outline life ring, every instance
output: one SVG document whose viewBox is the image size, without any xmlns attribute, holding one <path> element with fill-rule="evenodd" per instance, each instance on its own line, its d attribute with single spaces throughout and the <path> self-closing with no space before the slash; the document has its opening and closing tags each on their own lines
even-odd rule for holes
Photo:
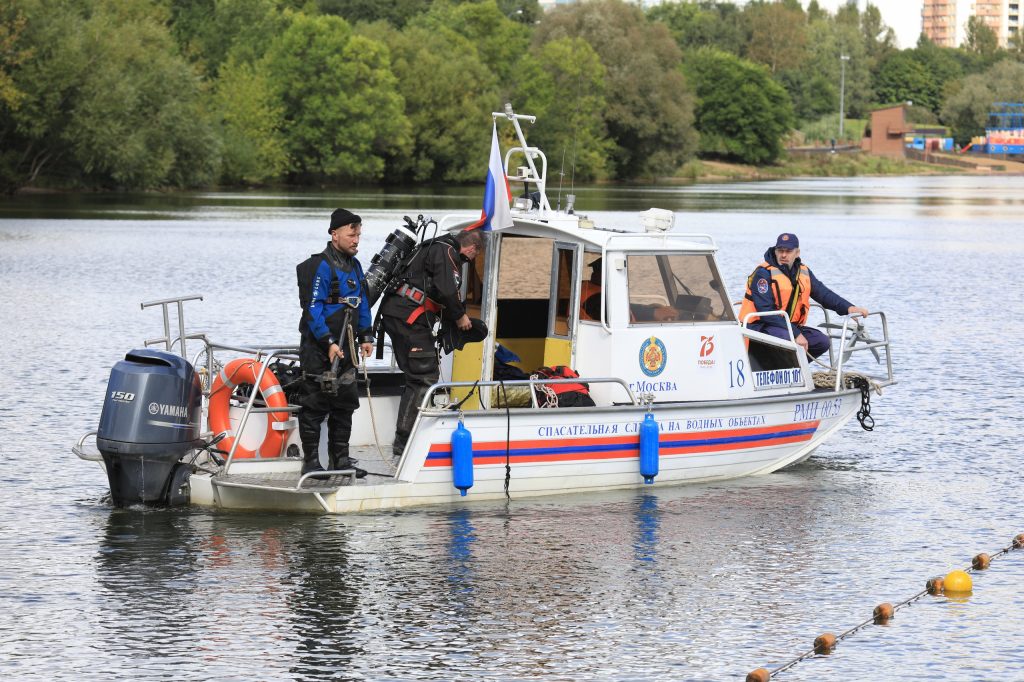
<svg viewBox="0 0 1024 682">
<path fill-rule="evenodd" d="M 219 444 L 220 449 L 230 451 L 236 435 L 231 429 L 230 414 L 230 399 L 235 387 L 244 384 L 255 385 L 261 364 L 250 358 L 238 358 L 228 363 L 218 375 L 212 386 L 209 401 L 209 427 L 215 435 L 226 432 L 228 434 Z M 234 459 L 245 459 L 259 456 L 279 457 L 286 435 L 284 431 L 274 429 L 273 424 L 288 420 L 288 412 L 267 412 L 267 430 L 263 440 L 256 450 L 251 450 L 239 444 L 235 450 Z M 260 394 L 268 407 L 287 408 L 287 399 L 275 375 L 268 369 L 263 375 L 259 388 Z"/>
</svg>

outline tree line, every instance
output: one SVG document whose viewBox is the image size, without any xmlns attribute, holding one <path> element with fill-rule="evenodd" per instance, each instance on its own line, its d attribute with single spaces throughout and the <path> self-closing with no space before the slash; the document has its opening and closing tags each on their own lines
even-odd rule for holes
<svg viewBox="0 0 1024 682">
<path fill-rule="evenodd" d="M 841 82 L 847 116 L 864 118 L 874 106 L 910 100 L 916 121 L 946 124 L 961 142 L 982 131 L 992 102 L 1024 100 L 1024 45 L 1018 35 L 1002 50 L 989 28 L 972 19 L 965 48 L 940 48 L 922 37 L 914 48 L 899 51 L 876 6 L 861 11 L 852 0 L 832 14 L 812 0 L 805 10 L 798 0 L 666 3 L 646 11 L 620 0 L 588 0 L 542 12 L 533 0 L 135 0 L 0 0 L 0 191 L 8 193 L 27 187 L 135 189 L 292 184 L 389 183 L 478 182 L 489 146 L 487 118 L 507 101 L 540 119 L 528 138 L 580 181 L 646 179 L 671 175 L 696 155 L 757 164 L 775 163 L 799 127 L 838 115 Z"/>
</svg>

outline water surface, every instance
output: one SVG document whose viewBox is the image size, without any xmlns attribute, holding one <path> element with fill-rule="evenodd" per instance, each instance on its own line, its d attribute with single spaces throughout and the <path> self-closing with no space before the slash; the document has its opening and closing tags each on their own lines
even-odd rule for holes
<svg viewBox="0 0 1024 682">
<path fill-rule="evenodd" d="M 822 280 L 859 305 L 889 313 L 898 383 L 874 400 L 875 432 L 850 424 L 802 465 L 768 476 L 725 483 L 337 517 L 188 510 L 114 510 L 103 500 L 107 482 L 99 465 L 76 459 L 68 449 L 82 433 L 95 429 L 109 368 L 128 350 L 162 333 L 159 312 L 138 309 L 141 301 L 199 292 L 205 300 L 188 304 L 190 327 L 225 342 L 295 343 L 297 316 L 294 265 L 324 245 L 329 211 L 340 204 L 364 216 L 364 263 L 403 215 L 478 211 L 479 192 L 200 193 L 177 195 L 19 197 L 0 204 L 0 347 L 7 362 L 0 380 L 8 400 L 0 443 L 0 675 L 8 679 L 262 679 L 737 680 L 756 667 L 774 668 L 805 652 L 822 631 L 841 632 L 867 619 L 876 604 L 918 594 L 928 577 L 968 566 L 974 553 L 1003 549 L 1024 526 L 1020 513 L 1020 322 L 1024 313 L 1022 207 L 1020 178 L 937 177 L 808 180 L 673 187 L 574 188 L 578 210 L 605 221 L 635 224 L 638 212 L 655 205 L 677 211 L 676 229 L 714 235 L 731 296 L 739 298 L 746 277 L 779 231 L 797 232 L 805 260 Z M 1013 552 L 974 577 L 976 591 L 965 601 L 926 597 L 899 611 L 890 625 L 864 628 L 827 657 L 808 659 L 777 677 L 784 680 L 1013 679 L 1024 651 L 1024 552 Z"/>
</svg>

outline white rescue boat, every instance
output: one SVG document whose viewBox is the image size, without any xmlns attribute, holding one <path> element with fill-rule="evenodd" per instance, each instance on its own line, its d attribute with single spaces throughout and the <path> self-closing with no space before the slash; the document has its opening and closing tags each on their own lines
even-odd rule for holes
<svg viewBox="0 0 1024 682">
<path fill-rule="evenodd" d="M 672 212 L 655 209 L 640 214 L 637 225 L 598 226 L 576 211 L 570 195 L 565 208 L 552 209 L 547 196 L 547 161 L 540 149 L 527 146 L 520 122 L 535 120 L 506 109 L 493 120 L 513 126 L 518 144 L 503 157 L 509 182 L 523 193 L 511 203 L 513 226 L 486 233 L 487 252 L 465 267 L 462 280 L 468 313 L 486 322 L 490 335 L 442 358 L 442 377 L 424 401 L 402 457 L 395 463 L 390 455 L 402 375 L 388 365 L 363 370 L 361 407 L 354 413 L 351 453 L 371 475 L 358 480 L 351 469 L 320 479 L 300 475 L 302 459 L 294 412 L 279 388 L 297 347 L 254 348 L 225 345 L 185 330 L 183 304 L 197 295 L 144 303 L 164 309 L 164 350 L 133 350 L 113 370 L 98 430 L 82 437 L 72 450 L 80 457 L 105 463 L 114 503 L 196 504 L 233 509 L 265 509 L 341 513 L 721 480 L 769 473 L 802 460 L 856 416 L 870 428 L 870 393 L 894 383 L 886 315 L 876 311 L 866 320 L 823 318 L 834 344 L 827 361 L 816 367 L 795 343 L 747 329 L 729 298 L 716 261 L 716 245 L 711 235 L 677 233 Z M 224 367 L 245 357 L 246 383 L 261 386 L 260 391 L 224 389 Z M 557 407 L 559 396 L 585 383 L 594 407 Z M 442 232 L 457 232 L 478 219 L 464 214 L 427 222 Z M 536 367 L 571 367 L 581 377 L 552 380 L 534 372 Z M 505 381 L 510 366 L 531 377 Z M 190 361 L 186 341 L 204 346 Z M 171 331 L 169 310 L 177 312 L 178 332 Z M 211 423 L 231 426 L 216 432 Z"/>
</svg>

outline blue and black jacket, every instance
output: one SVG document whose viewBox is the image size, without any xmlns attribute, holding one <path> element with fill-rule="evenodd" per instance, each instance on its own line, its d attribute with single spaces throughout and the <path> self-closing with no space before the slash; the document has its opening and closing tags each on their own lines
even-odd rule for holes
<svg viewBox="0 0 1024 682">
<path fill-rule="evenodd" d="M 330 243 L 321 254 L 315 254 L 296 267 L 301 304 L 303 310 L 299 328 L 304 339 L 313 339 L 325 355 L 333 342 L 345 349 L 345 327 L 346 317 L 357 332 L 357 343 L 370 342 L 372 322 L 369 305 L 366 297 L 363 271 L 359 261 L 336 250 Z"/>
</svg>

